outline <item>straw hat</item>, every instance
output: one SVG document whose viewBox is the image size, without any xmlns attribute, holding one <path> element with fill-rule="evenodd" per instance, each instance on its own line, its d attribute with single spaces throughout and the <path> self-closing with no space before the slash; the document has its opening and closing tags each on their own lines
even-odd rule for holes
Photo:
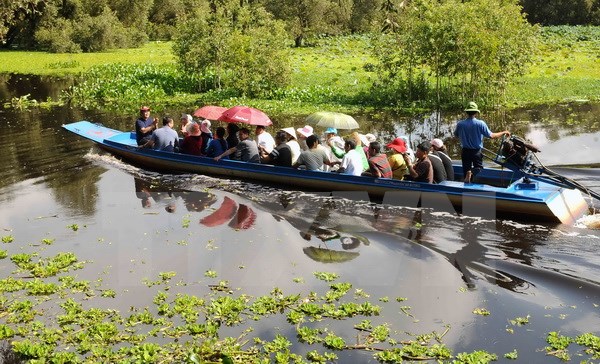
<svg viewBox="0 0 600 364">
<path fill-rule="evenodd" d="M 295 139 L 297 138 L 295 131 L 293 127 L 289 127 L 285 128 L 279 129 L 285 132 L 291 136 Z"/>
<path fill-rule="evenodd" d="M 387 147 L 395 150 L 399 153 L 405 153 L 407 150 L 406 144 L 404 140 L 402 138 L 398 137 L 399 138 L 396 138 L 390 143 L 386 145 Z"/>
</svg>

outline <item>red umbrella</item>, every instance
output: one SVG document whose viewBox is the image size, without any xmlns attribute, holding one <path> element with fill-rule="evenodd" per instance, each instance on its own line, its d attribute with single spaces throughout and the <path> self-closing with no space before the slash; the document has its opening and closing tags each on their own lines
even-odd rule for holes
<svg viewBox="0 0 600 364">
<path fill-rule="evenodd" d="M 196 110 L 193 114 L 194 116 L 210 120 L 217 120 L 227 108 L 219 106 L 208 105 L 200 108 Z"/>
<path fill-rule="evenodd" d="M 267 126 L 272 125 L 270 118 L 262 111 L 254 108 L 243 106 L 235 106 L 222 113 L 222 115 L 216 120 L 221 121 L 238 123 L 244 123 L 250 125 L 260 125 Z"/>
<path fill-rule="evenodd" d="M 238 204 L 232 199 L 226 196 L 218 209 L 209 215 L 204 217 L 200 220 L 200 224 L 210 227 L 217 226 L 222 224 L 228 221 L 233 218 L 236 213 L 238 209 Z"/>
</svg>

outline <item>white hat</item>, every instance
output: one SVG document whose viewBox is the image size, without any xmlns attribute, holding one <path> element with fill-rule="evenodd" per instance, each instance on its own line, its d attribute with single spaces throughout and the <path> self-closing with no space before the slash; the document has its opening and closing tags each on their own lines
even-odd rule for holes
<svg viewBox="0 0 600 364">
<path fill-rule="evenodd" d="M 210 129 L 211 125 L 210 121 L 208 120 L 203 120 L 201 124 L 201 131 L 205 133 L 211 133 Z"/>
<path fill-rule="evenodd" d="M 309 125 L 306 125 L 302 128 L 300 128 L 296 129 L 297 132 L 302 135 L 306 137 L 308 137 L 311 135 L 313 135 L 313 127 Z"/>
<path fill-rule="evenodd" d="M 368 133 L 366 134 L 365 135 L 365 136 L 369 143 L 375 142 L 376 140 L 376 136 L 374 134 Z"/>
<path fill-rule="evenodd" d="M 181 116 L 181 119 L 187 119 L 188 122 L 191 122 L 192 120 L 192 116 L 189 114 L 185 114 L 184 112 Z"/>
<path fill-rule="evenodd" d="M 437 138 L 431 140 L 431 145 L 437 148 L 442 148 L 444 145 L 442 140 Z"/>
<path fill-rule="evenodd" d="M 296 134 L 293 127 L 286 127 L 288 128 L 284 128 L 280 129 L 280 130 L 284 131 L 295 139 L 297 138 Z"/>
<path fill-rule="evenodd" d="M 367 135 L 361 134 L 359 133 L 358 135 L 362 144 L 367 147 L 371 144 L 370 143 L 366 136 Z"/>
</svg>

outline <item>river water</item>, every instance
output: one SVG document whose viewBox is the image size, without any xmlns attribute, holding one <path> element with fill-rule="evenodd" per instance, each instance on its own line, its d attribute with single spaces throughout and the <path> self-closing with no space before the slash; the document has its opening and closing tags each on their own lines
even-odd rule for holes
<svg viewBox="0 0 600 364">
<path fill-rule="evenodd" d="M 98 280 L 118 293 L 113 300 L 91 303 L 118 309 L 149 306 L 156 291 L 143 282 L 157 278 L 160 272 L 175 271 L 183 284 L 173 291 L 199 293 L 221 279 L 251 295 L 266 294 L 275 286 L 287 293 L 321 291 L 327 284 L 314 278 L 313 272 L 331 272 L 369 294 L 372 302 L 382 306 L 382 314 L 372 322 L 389 324 L 396 340 L 407 340 L 413 334 L 448 331 L 442 339 L 455 353 L 477 350 L 493 351 L 503 361 L 503 354 L 517 349 L 519 361 L 538 363 L 558 361 L 545 355 L 546 337 L 551 330 L 572 336 L 587 332 L 597 333 L 600 326 L 600 231 L 588 227 L 583 220 L 572 226 L 462 216 L 445 212 L 373 204 L 322 193 L 310 193 L 200 175 L 157 174 L 122 162 L 60 128 L 62 124 L 80 120 L 99 122 L 118 129 L 131 129 L 136 114 L 122 115 L 66 107 L 0 110 L 2 157 L 0 164 L 0 226 L 3 236 L 12 235 L 14 242 L 2 246 L 10 254 L 38 252 L 42 257 L 68 251 L 89 262 L 77 275 L 83 279 Z M 575 104 L 484 115 L 494 129 L 506 128 L 535 142 L 542 150 L 542 162 L 600 192 L 600 105 Z M 382 114 L 359 115 L 364 132 L 372 132 L 387 140 L 393 134 L 406 133 L 414 141 L 435 136 L 447 138 L 457 115 L 423 115 L 405 118 Z M 52 98 L 55 91 L 44 82 L 25 83 L 7 80 L 0 93 L 5 102 L 34 88 L 38 99 Z M 293 327 L 277 316 L 267 323 L 255 325 L 255 335 L 268 339 L 279 333 L 294 339 Z M 373 362 L 370 352 L 353 351 L 340 354 L 340 362 Z M 322 325 L 338 328 L 351 343 L 356 334 L 351 328 L 352 323 L 326 322 Z M 5 259 L 0 261 L 3 276 L 8 276 L 15 267 Z M 302 354 L 317 347 L 296 343 L 291 350 Z M 279 118 L 289 126 L 302 127 L 302 119 Z M 512 319 L 529 316 L 529 323 L 521 327 L 511 323 Z M 586 359 L 583 349 L 575 345 L 569 351 Z M 455 157 L 459 147 L 450 139 L 445 139 Z M 54 244 L 40 248 L 42 239 L 53 239 Z M 489 316 L 474 314 L 475 309 L 488 309 Z M 204 276 L 208 270 L 217 272 L 217 280 Z"/>
</svg>

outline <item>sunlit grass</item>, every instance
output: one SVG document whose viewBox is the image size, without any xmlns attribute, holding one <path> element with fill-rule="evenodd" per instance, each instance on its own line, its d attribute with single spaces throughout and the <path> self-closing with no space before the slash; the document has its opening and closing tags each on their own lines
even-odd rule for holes
<svg viewBox="0 0 600 364">
<path fill-rule="evenodd" d="M 118 49 L 106 52 L 90 53 L 54 53 L 30 51 L 0 51 L 0 73 L 12 73 L 46 75 L 59 75 L 78 74 L 96 65 L 111 63 L 154 63 L 158 64 L 173 63 L 175 59 L 171 50 L 171 42 L 150 42 L 139 48 L 125 49 Z"/>
<path fill-rule="evenodd" d="M 291 58 L 293 67 L 292 84 L 296 87 L 329 86 L 347 95 L 352 95 L 369 88 L 374 80 L 375 74 L 364 69 L 365 65 L 375 63 L 375 59 L 372 55 L 369 39 L 365 36 L 352 36 L 319 41 L 318 46 L 292 49 Z"/>
</svg>

